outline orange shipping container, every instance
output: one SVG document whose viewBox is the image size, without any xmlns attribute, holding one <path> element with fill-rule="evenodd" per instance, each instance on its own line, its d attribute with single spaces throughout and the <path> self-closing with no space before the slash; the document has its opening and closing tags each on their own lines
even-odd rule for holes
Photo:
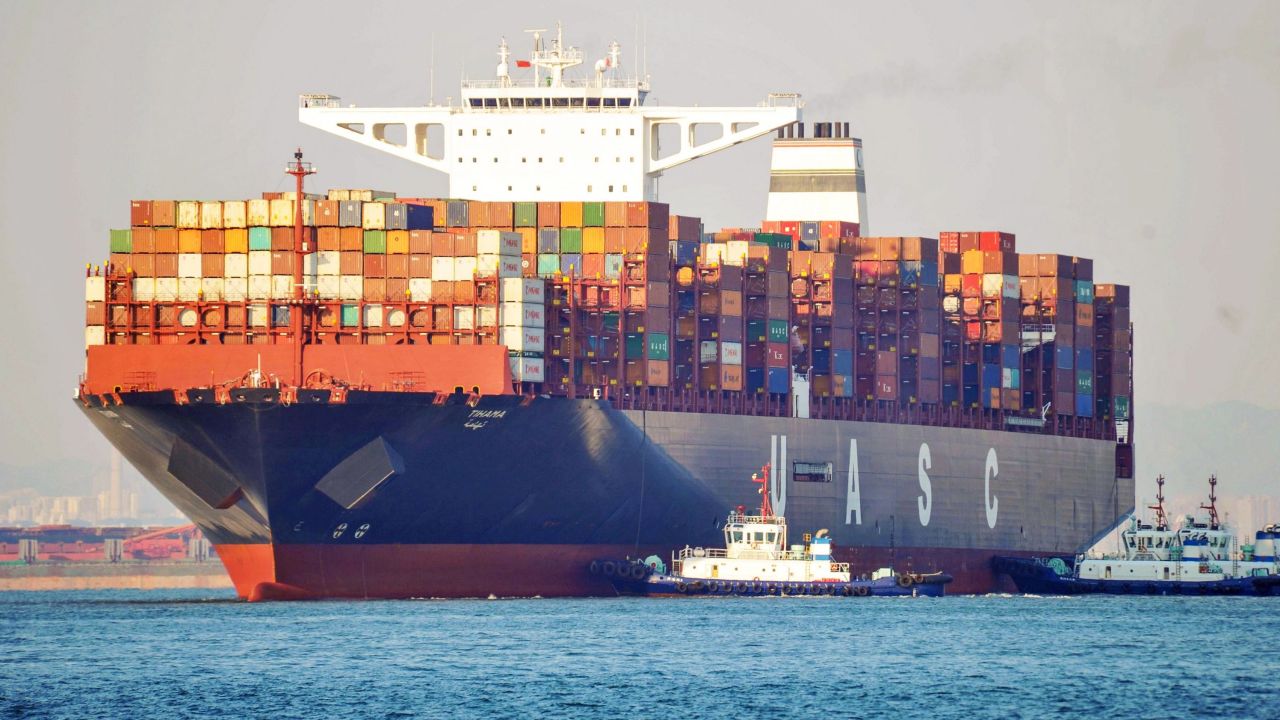
<svg viewBox="0 0 1280 720">
<path fill-rule="evenodd" d="M 514 226 L 513 207 L 511 202 L 489 202 L 490 223 L 492 227 L 502 229 L 510 229 Z"/>
<path fill-rule="evenodd" d="M 367 278 L 385 278 L 387 274 L 387 256 L 379 254 L 368 254 L 363 257 L 364 276 Z"/>
<path fill-rule="evenodd" d="M 289 251 L 273 251 L 271 257 L 271 271 L 273 275 L 292 275 L 293 271 L 293 253 Z"/>
<path fill-rule="evenodd" d="M 201 231 L 201 253 L 224 253 L 224 234 L 222 229 L 206 229 Z"/>
<path fill-rule="evenodd" d="M 320 251 L 339 251 L 341 234 L 340 228 L 336 227 L 320 227 L 317 231 L 317 249 Z"/>
<path fill-rule="evenodd" d="M 145 200 L 136 200 L 131 202 L 130 225 L 137 227 L 148 227 L 152 225 L 152 202 Z"/>
<path fill-rule="evenodd" d="M 151 225 L 154 227 L 173 227 L 175 223 L 176 206 L 175 201 L 169 200 L 153 200 L 151 203 Z"/>
<path fill-rule="evenodd" d="M 431 278 L 432 273 L 431 262 L 431 255 L 423 253 L 414 253 L 409 256 L 409 278 Z"/>
<path fill-rule="evenodd" d="M 382 278 L 366 278 L 363 283 L 363 299 L 367 301 L 381 302 L 387 299 L 387 293 L 386 280 Z"/>
<path fill-rule="evenodd" d="M 487 201 L 469 200 L 468 219 L 471 226 L 477 228 L 484 228 L 491 227 L 491 220 L 490 205 Z"/>
<path fill-rule="evenodd" d="M 134 227 L 132 230 L 132 251 L 136 253 L 151 253 L 155 252 L 155 243 L 154 230 L 148 227 Z"/>
<path fill-rule="evenodd" d="M 520 227 L 515 230 L 521 237 L 521 248 L 522 254 L 529 254 L 536 253 L 537 249 L 537 235 L 538 229 L 533 227 Z"/>
<path fill-rule="evenodd" d="M 561 227 L 560 214 L 560 204 L 557 202 L 539 202 L 537 210 L 539 215 L 537 219 L 539 227 Z"/>
<path fill-rule="evenodd" d="M 390 255 L 386 256 L 387 266 L 387 277 L 390 278 L 404 279 L 409 277 L 409 256 L 404 254 Z"/>
<path fill-rule="evenodd" d="M 315 225 L 322 227 L 337 227 L 339 222 L 341 202 L 337 200 L 320 200 L 316 202 L 316 216 Z"/>
<path fill-rule="evenodd" d="M 738 365 L 726 365 L 722 364 L 721 369 L 720 382 L 722 389 L 730 391 L 741 391 L 743 388 L 743 376 L 742 367 Z"/>
<path fill-rule="evenodd" d="M 896 260 L 900 259 L 901 247 L 901 238 L 897 237 L 880 237 L 877 241 L 877 251 L 880 260 Z"/>
<path fill-rule="evenodd" d="M 207 278 L 218 278 L 224 276 L 224 255 L 211 253 L 206 253 L 201 255 L 201 267 L 202 277 Z"/>
<path fill-rule="evenodd" d="M 720 292 L 721 314 L 724 315 L 738 317 L 742 315 L 742 295 L 740 291 L 725 290 Z"/>
<path fill-rule="evenodd" d="M 650 228 L 642 227 L 627 227 L 624 231 L 624 253 L 647 253 L 651 236 Z"/>
<path fill-rule="evenodd" d="M 627 227 L 627 204 L 624 202 L 608 201 L 605 204 L 605 225 L 608 227 Z"/>
<path fill-rule="evenodd" d="M 177 254 L 166 253 L 155 255 L 155 275 L 158 277 L 176 277 L 178 270 L 178 258 Z"/>
<path fill-rule="evenodd" d="M 626 242 L 626 229 L 621 227 L 608 227 L 604 229 L 604 242 L 605 252 L 611 254 L 621 254 L 625 252 Z"/>
<path fill-rule="evenodd" d="M 346 251 L 339 254 L 339 271 L 340 275 L 363 275 L 363 253 L 359 252 Z"/>
<path fill-rule="evenodd" d="M 225 253 L 248 253 L 248 230 L 244 228 L 227 229 L 224 232 L 223 244 Z"/>
<path fill-rule="evenodd" d="M 645 360 L 646 370 L 646 384 L 653 387 L 667 387 L 670 383 L 669 361 Z"/>
<path fill-rule="evenodd" d="M 339 249 L 344 252 L 348 251 L 363 252 L 363 229 L 360 227 L 342 227 L 340 230 L 340 238 Z"/>
<path fill-rule="evenodd" d="M 199 253 L 201 249 L 201 231 L 193 229 L 185 229 L 177 231 L 177 239 L 178 241 L 177 252 L 186 254 L 195 253 Z"/>
<path fill-rule="evenodd" d="M 579 201 L 560 202 L 560 219 L 561 227 L 565 227 L 578 228 L 583 226 L 583 203 Z"/>
<path fill-rule="evenodd" d="M 389 301 L 404 301 L 409 295 L 408 280 L 403 278 L 387 278 L 387 296 Z"/>
<path fill-rule="evenodd" d="M 131 257 L 130 263 L 136 275 L 142 277 L 155 277 L 155 255 L 148 253 L 133 253 Z"/>
</svg>

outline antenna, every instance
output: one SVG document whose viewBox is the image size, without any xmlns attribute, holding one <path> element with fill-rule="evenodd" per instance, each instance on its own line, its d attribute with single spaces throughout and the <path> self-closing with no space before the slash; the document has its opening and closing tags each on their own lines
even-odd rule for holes
<svg viewBox="0 0 1280 720">
<path fill-rule="evenodd" d="M 1209 495 L 1209 505 L 1200 504 L 1200 509 L 1204 509 L 1209 511 L 1210 521 L 1210 530 L 1218 530 L 1220 526 L 1220 522 L 1216 506 L 1216 488 L 1217 482 L 1216 475 L 1211 475 L 1209 479 L 1210 490 Z"/>
<path fill-rule="evenodd" d="M 1165 483 L 1165 479 L 1163 475 L 1159 475 L 1156 480 L 1158 488 L 1156 498 L 1158 504 L 1147 507 L 1156 511 L 1156 529 L 1160 531 L 1165 531 L 1169 530 L 1167 516 L 1163 504 L 1164 500 L 1163 487 Z"/>
</svg>

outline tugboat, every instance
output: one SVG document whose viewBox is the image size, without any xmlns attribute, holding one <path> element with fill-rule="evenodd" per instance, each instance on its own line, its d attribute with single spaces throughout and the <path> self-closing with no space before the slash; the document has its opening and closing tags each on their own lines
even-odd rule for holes
<svg viewBox="0 0 1280 720">
<path fill-rule="evenodd" d="M 1164 476 L 1157 477 L 1157 504 L 1148 507 L 1155 512 L 1155 525 L 1132 518 L 1128 528 L 1121 533 L 1123 553 L 1098 557 L 1076 556 L 1073 566 L 1061 557 L 1045 558 L 995 557 L 992 564 L 996 572 L 1010 575 L 1020 592 L 1042 594 L 1095 594 L 1280 595 L 1280 563 L 1277 559 L 1276 544 L 1280 526 L 1270 525 L 1256 533 L 1254 544 L 1236 548 L 1236 534 L 1221 522 L 1216 508 L 1216 476 L 1210 476 L 1209 504 L 1199 506 L 1208 513 L 1200 517 L 1185 515 L 1178 531 L 1172 529 L 1163 505 Z"/>
<path fill-rule="evenodd" d="M 591 572 L 609 578 L 618 594 L 656 596 L 709 595 L 738 596 L 941 596 L 952 577 L 944 573 L 898 573 L 883 567 L 868 577 L 852 578 L 847 563 L 832 562 L 831 541 L 825 529 L 803 536 L 803 543 L 788 547 L 786 518 L 773 513 L 767 491 L 770 467 L 766 464 L 751 480 L 760 485 L 761 505 L 757 515 L 748 515 L 741 505 L 728 515 L 724 528 L 725 548 L 686 547 L 672 554 L 671 572 L 656 555 L 643 560 L 599 561 L 591 563 Z"/>
</svg>

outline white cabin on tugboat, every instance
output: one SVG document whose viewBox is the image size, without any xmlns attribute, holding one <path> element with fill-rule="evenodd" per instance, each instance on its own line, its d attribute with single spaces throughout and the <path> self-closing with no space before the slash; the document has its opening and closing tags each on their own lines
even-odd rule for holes
<svg viewBox="0 0 1280 720">
<path fill-rule="evenodd" d="M 776 582 L 849 582 L 849 564 L 831 562 L 831 542 L 826 530 L 820 530 L 813 536 L 805 534 L 802 543 L 788 547 L 786 519 L 772 513 L 767 492 L 768 466 L 764 466 L 761 474 L 753 474 L 752 480 L 762 485 L 762 501 L 759 515 L 746 515 L 741 507 L 729 514 L 724 530 L 725 548 L 692 548 L 687 546 L 673 555 L 673 574 L 689 579 Z"/>
</svg>

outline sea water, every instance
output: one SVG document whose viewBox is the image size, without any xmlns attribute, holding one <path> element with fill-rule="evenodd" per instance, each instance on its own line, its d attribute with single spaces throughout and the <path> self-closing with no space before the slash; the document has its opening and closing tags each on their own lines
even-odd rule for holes
<svg viewBox="0 0 1280 720">
<path fill-rule="evenodd" d="M 511 717 L 661 718 L 890 717 L 975 718 L 1099 717 L 1134 718 L 1280 718 L 1280 600 L 1263 598 L 1061 597 L 997 596 L 887 599 L 865 598 L 512 599 L 281 603 L 245 604 L 223 591 L 0 592 L 0 716 L 25 718 L 210 717 L 262 718 Z"/>
</svg>

